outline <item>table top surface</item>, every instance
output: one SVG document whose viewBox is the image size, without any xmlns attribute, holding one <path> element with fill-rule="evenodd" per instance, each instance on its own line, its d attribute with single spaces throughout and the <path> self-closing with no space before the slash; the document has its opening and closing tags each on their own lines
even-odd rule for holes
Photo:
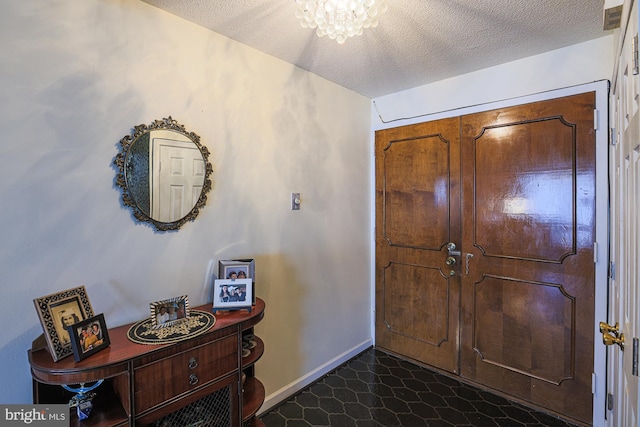
<svg viewBox="0 0 640 427">
<path fill-rule="evenodd" d="M 48 349 L 28 350 L 29 361 L 33 377 L 40 382 L 58 384 L 83 379 L 92 372 L 99 377 L 103 378 L 117 375 L 128 370 L 128 362 L 132 359 L 158 351 L 173 345 L 180 345 L 184 340 L 167 344 L 149 345 L 134 343 L 127 338 L 127 332 L 136 322 L 129 324 L 108 329 L 109 337 L 111 342 L 110 346 L 76 363 L 72 355 L 54 363 Z M 186 338 L 185 341 L 215 334 L 224 335 L 225 329 L 239 325 L 242 331 L 258 323 L 264 316 L 265 302 L 261 299 L 256 297 L 256 303 L 250 311 L 246 309 L 230 311 L 216 311 L 214 315 L 216 319 L 215 324 L 205 333 L 194 338 Z M 212 311 L 212 304 L 205 304 L 191 309 L 203 311 Z M 74 374 L 78 374 L 78 378 L 73 379 Z"/>
</svg>

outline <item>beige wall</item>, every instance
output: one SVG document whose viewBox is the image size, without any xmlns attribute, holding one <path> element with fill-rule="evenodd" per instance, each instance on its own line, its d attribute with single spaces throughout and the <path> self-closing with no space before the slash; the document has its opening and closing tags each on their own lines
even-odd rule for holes
<svg viewBox="0 0 640 427">
<path fill-rule="evenodd" d="M 257 295 L 267 302 L 266 316 L 256 332 L 266 341 L 266 353 L 256 368 L 270 396 L 322 367 L 370 344 L 371 280 L 370 272 L 371 232 L 369 182 L 371 157 L 369 100 L 318 77 L 135 0 L 0 0 L 0 128 L 3 132 L 0 147 L 0 288 L 4 308 L 0 312 L 0 359 L 5 363 L 0 375 L 2 403 L 30 403 L 31 385 L 26 350 L 42 331 L 32 299 L 84 284 L 96 313 L 104 313 L 109 328 L 148 317 L 150 302 L 187 293 L 192 306 L 210 301 L 209 267 L 220 259 L 256 258 Z M 197 220 L 178 232 L 160 233 L 135 221 L 121 204 L 112 162 L 118 151 L 118 141 L 136 125 L 171 115 L 198 135 L 211 152 L 213 189 Z M 290 192 L 302 192 L 302 209 L 295 213 L 290 210 Z"/>
<path fill-rule="evenodd" d="M 614 50 L 615 42 L 613 32 L 604 32 L 602 37 L 574 45 L 462 75 L 456 76 L 430 84 L 376 98 L 372 116 L 373 129 L 379 129 L 455 116 L 521 103 L 527 98 L 546 98 L 548 92 L 563 89 L 570 90 L 575 87 L 611 78 L 614 61 Z"/>
</svg>

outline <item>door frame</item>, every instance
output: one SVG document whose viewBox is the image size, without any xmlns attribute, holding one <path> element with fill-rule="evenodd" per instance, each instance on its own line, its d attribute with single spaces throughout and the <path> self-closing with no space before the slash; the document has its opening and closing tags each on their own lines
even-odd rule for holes
<svg viewBox="0 0 640 427">
<path fill-rule="evenodd" d="M 620 190 L 620 185 L 626 178 L 626 170 L 619 171 L 621 176 L 616 179 L 617 172 L 614 167 L 619 166 L 619 152 L 626 141 L 621 134 L 630 133 L 637 135 L 638 113 L 633 114 L 629 119 L 628 128 L 623 128 L 619 119 L 626 113 L 618 103 L 625 103 L 624 99 L 628 96 L 622 77 L 623 71 L 633 59 L 633 43 L 631 39 L 638 34 L 640 16 L 638 4 L 635 0 L 624 0 L 620 28 L 616 37 L 617 44 L 614 53 L 614 66 L 612 77 L 610 100 L 612 106 L 610 112 L 611 130 L 616 136 L 615 145 L 610 145 L 611 175 L 612 191 Z M 607 380 L 608 384 L 607 391 L 613 394 L 615 403 L 611 411 L 606 414 L 610 416 L 607 422 L 607 426 L 619 425 L 628 413 L 622 411 L 625 407 L 623 402 L 626 398 L 624 381 L 631 364 L 625 365 L 623 361 L 630 362 L 631 357 L 629 344 L 634 334 L 630 332 L 621 315 L 623 311 L 616 300 L 624 283 L 619 279 L 623 277 L 624 267 L 619 261 L 626 253 L 620 251 L 623 247 L 621 240 L 612 242 L 612 246 L 618 255 L 610 261 L 615 264 L 615 274 L 611 281 L 611 313 L 607 319 L 607 323 L 612 324 L 619 321 L 622 330 L 628 343 L 624 352 L 614 346 L 608 349 L 608 361 Z M 637 88 L 638 76 L 629 74 L 627 83 L 628 87 Z M 636 417 L 640 411 L 640 404 L 636 395 L 636 399 L 630 402 L 636 412 Z M 613 194 L 612 199 L 616 203 L 615 207 L 618 211 L 623 207 L 620 203 L 620 198 Z M 612 211 L 611 226 L 614 230 L 614 223 L 618 220 L 617 213 Z M 637 310 L 638 300 L 635 300 L 631 311 Z M 635 389 L 638 385 L 637 380 L 628 386 Z M 625 205 L 635 202 L 626 198 Z M 623 298 L 629 298 L 628 294 L 622 293 Z M 614 231 L 614 237 L 619 235 Z"/>
<path fill-rule="evenodd" d="M 594 117 L 596 140 L 596 248 L 594 248 L 595 276 L 595 304 L 593 332 L 594 336 L 594 362 L 592 388 L 593 398 L 593 427 L 605 425 L 606 385 L 606 347 L 600 342 L 599 321 L 607 318 L 608 297 L 609 239 L 609 184 L 608 180 L 609 158 L 609 101 L 610 83 L 608 79 L 595 82 L 493 102 L 449 110 L 386 123 L 378 123 L 372 127 L 370 144 L 373 152 L 375 145 L 375 131 L 412 124 L 520 105 L 594 91 L 596 98 L 596 111 Z M 372 281 L 371 304 L 372 310 L 370 322 L 373 340 L 375 346 L 375 227 L 371 233 L 371 260 L 370 265 Z M 375 158 L 371 156 L 370 194 L 375 195 Z M 375 226 L 375 197 L 372 197 L 370 209 L 372 222 Z M 372 103 L 372 114 L 377 108 Z"/>
</svg>

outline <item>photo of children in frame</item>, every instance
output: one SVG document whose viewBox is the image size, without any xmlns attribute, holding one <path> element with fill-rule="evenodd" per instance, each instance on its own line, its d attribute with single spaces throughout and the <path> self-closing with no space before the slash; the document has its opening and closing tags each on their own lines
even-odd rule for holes
<svg viewBox="0 0 640 427">
<path fill-rule="evenodd" d="M 224 277 L 227 279 L 247 279 L 249 272 L 249 266 L 243 266 L 237 265 L 239 266 L 229 266 L 225 267 Z"/>
<path fill-rule="evenodd" d="M 222 260 L 218 260 L 218 275 L 217 279 L 227 279 L 231 280 L 240 279 L 251 279 L 251 291 L 249 293 L 251 297 L 251 305 L 255 304 L 256 300 L 255 283 L 255 260 L 248 258 L 246 259 Z"/>
<path fill-rule="evenodd" d="M 75 360 L 79 361 L 97 352 L 106 348 L 110 345 L 110 341 L 103 313 L 79 322 L 66 328 L 70 336 Z"/>
<path fill-rule="evenodd" d="M 154 302 L 150 304 L 152 322 L 153 328 L 159 328 L 171 326 L 182 321 L 186 320 L 189 314 L 188 305 L 188 297 L 186 296 L 175 297 L 170 299 Z"/>
<path fill-rule="evenodd" d="M 213 306 L 214 310 L 224 310 L 248 308 L 252 307 L 252 284 L 251 279 L 245 279 L 234 278 L 230 279 L 218 279 L 214 281 L 213 292 Z"/>
</svg>

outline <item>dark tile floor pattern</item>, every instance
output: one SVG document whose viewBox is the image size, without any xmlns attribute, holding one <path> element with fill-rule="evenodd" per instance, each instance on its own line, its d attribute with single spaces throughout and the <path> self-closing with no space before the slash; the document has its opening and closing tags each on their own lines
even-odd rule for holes
<svg viewBox="0 0 640 427">
<path fill-rule="evenodd" d="M 364 352 L 282 404 L 260 417 L 266 427 L 388 427 L 397 426 L 408 427 L 439 426 L 560 427 L 575 427 L 557 418 L 538 412 L 514 402 L 405 361 L 372 348 Z"/>
</svg>

